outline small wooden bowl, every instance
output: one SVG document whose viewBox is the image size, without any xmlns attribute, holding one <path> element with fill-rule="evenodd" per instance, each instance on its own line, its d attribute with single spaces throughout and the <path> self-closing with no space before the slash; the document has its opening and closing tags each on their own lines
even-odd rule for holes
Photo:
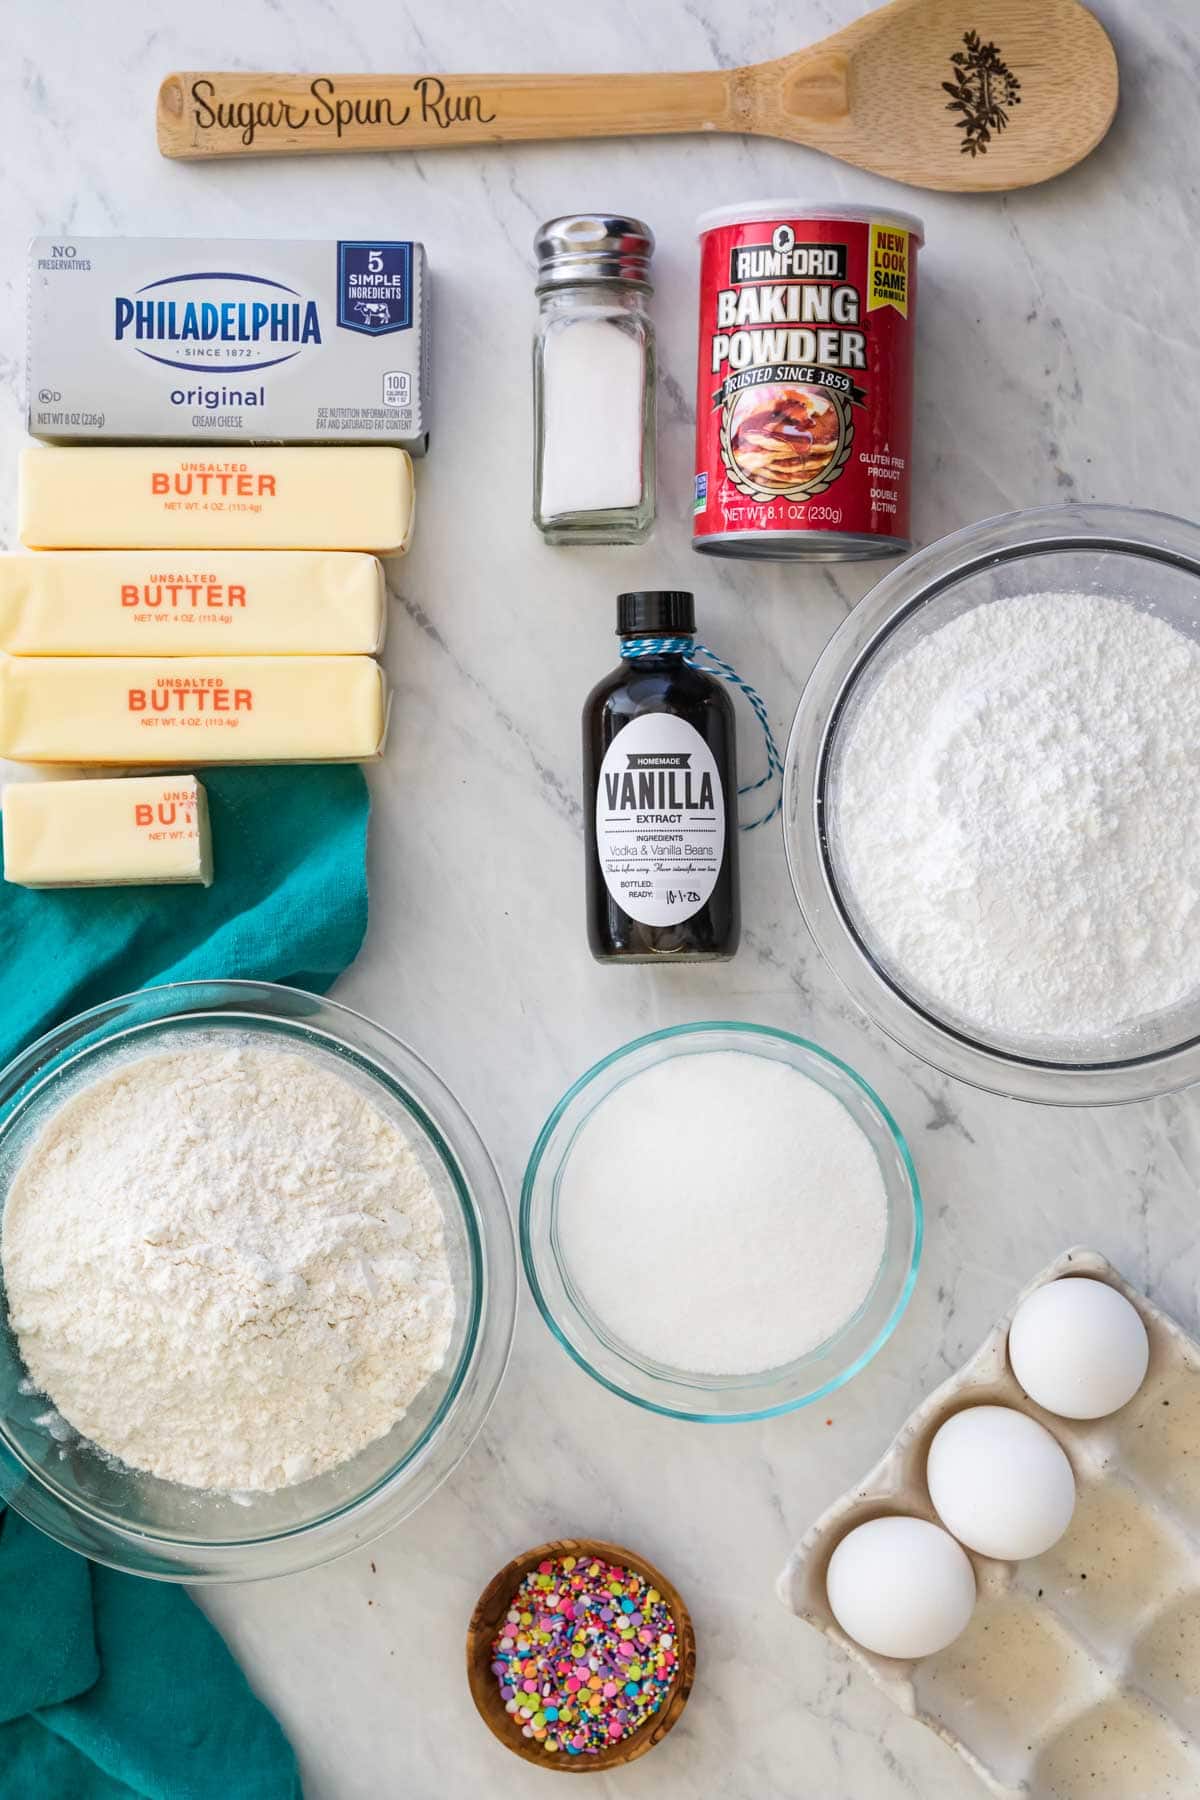
<svg viewBox="0 0 1200 1800">
<path fill-rule="evenodd" d="M 675 1725 L 687 1703 L 695 1677 L 695 1637 L 689 1613 L 675 1586 L 652 1564 L 617 1545 L 599 1540 L 557 1540 L 540 1545 L 509 1562 L 487 1585 L 473 1611 L 467 1635 L 466 1657 L 469 1685 L 477 1710 L 496 1738 L 524 1761 L 553 1771 L 575 1773 L 608 1771 L 633 1761 L 658 1744 Z M 674 1679 L 659 1710 L 626 1738 L 592 1755 L 548 1754 L 536 1740 L 523 1738 L 514 1718 L 507 1712 L 492 1667 L 492 1646 L 512 1599 L 525 1576 L 541 1562 L 569 1557 L 595 1560 L 630 1569 L 659 1591 L 671 1611 L 677 1638 L 677 1663 Z"/>
</svg>

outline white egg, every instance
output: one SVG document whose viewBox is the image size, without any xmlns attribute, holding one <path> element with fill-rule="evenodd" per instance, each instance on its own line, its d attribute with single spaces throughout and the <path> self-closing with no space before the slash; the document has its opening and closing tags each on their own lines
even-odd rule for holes
<svg viewBox="0 0 1200 1800">
<path fill-rule="evenodd" d="M 830 1607 L 843 1631 L 866 1650 L 903 1660 L 931 1655 L 946 1647 L 968 1626 L 977 1595 L 972 1565 L 959 1544 L 937 1525 L 912 1517 L 884 1517 L 868 1521 L 852 1530 L 835 1548 L 827 1570 L 826 1589 Z"/>
<path fill-rule="evenodd" d="M 1018 1560 L 1038 1556 L 1058 1541 L 1069 1525 L 1075 1505 L 1075 1483 L 1070 1465 L 1058 1441 L 1035 1419 L 1008 1407 L 981 1405 L 961 1412 L 946 1420 L 933 1439 L 927 1460 L 927 1483 L 933 1506 L 945 1527 L 965 1545 L 983 1555 L 1002 1560 Z"/>
<path fill-rule="evenodd" d="M 1102 1281 L 1081 1277 L 1070 1277 L 1050 1282 L 1032 1292 L 1016 1312 L 1009 1333 L 1009 1356 L 1014 1375 L 1030 1398 L 1051 1413 L 1071 1419 L 1096 1419 L 1117 1411 L 1135 1395 L 1145 1378 L 1150 1352 L 1146 1328 L 1138 1312 L 1122 1294 Z"/>
</svg>

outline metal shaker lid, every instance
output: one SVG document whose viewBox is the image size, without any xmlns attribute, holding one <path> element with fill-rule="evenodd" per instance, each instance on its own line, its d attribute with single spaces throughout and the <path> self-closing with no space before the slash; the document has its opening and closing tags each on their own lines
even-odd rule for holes
<svg viewBox="0 0 1200 1800">
<path fill-rule="evenodd" d="M 538 291 L 575 282 L 619 282 L 650 290 L 649 267 L 655 241 L 652 229 L 642 221 L 625 216 L 602 213 L 581 213 L 558 217 L 543 224 L 535 235 L 535 251 L 538 263 Z"/>
</svg>

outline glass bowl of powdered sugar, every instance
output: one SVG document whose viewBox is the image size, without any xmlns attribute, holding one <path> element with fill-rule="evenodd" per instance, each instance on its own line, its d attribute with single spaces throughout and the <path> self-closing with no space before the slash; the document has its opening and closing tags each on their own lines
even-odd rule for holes
<svg viewBox="0 0 1200 1800">
<path fill-rule="evenodd" d="M 153 988 L 93 1009 L 47 1035 L 0 1073 L 0 1499 L 71 1549 L 132 1573 L 189 1583 L 250 1580 L 310 1567 L 370 1541 L 420 1505 L 449 1474 L 479 1430 L 505 1369 L 515 1319 L 516 1249 L 501 1184 L 487 1151 L 459 1102 L 413 1051 L 368 1019 L 310 993 L 255 982 L 193 982 Z"/>
<path fill-rule="evenodd" d="M 786 759 L 784 831 L 793 885 L 813 937 L 853 997 L 887 1033 L 950 1075 L 1015 1098 L 1056 1103 L 1101 1104 L 1144 1098 L 1200 1080 L 1200 527 L 1162 514 L 1082 504 L 1005 516 L 970 527 L 927 548 L 885 577 L 840 628 L 816 666 L 797 710 Z"/>
<path fill-rule="evenodd" d="M 849 1066 L 817 1045 L 785 1032 L 750 1023 L 716 1022 L 674 1026 L 625 1045 L 581 1076 L 550 1114 L 531 1155 L 522 1193 L 520 1232 L 525 1271 L 544 1320 L 569 1354 L 601 1385 L 649 1410 L 704 1423 L 754 1420 L 793 1410 L 830 1394 L 865 1366 L 891 1336 L 911 1295 L 921 1251 L 922 1213 L 917 1178 L 905 1141 L 881 1100 Z"/>
</svg>

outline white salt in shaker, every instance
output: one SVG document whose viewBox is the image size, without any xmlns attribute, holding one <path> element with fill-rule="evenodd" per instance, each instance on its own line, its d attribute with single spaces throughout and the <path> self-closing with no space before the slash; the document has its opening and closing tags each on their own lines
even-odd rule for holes
<svg viewBox="0 0 1200 1800">
<path fill-rule="evenodd" d="M 630 544 L 644 540 L 652 528 L 655 509 L 655 362 L 653 326 L 645 306 L 650 293 L 649 265 L 654 246 L 653 231 L 639 220 L 604 214 L 578 214 L 552 219 L 537 232 L 539 318 L 534 350 L 535 445 L 534 521 L 551 544 Z"/>
</svg>

